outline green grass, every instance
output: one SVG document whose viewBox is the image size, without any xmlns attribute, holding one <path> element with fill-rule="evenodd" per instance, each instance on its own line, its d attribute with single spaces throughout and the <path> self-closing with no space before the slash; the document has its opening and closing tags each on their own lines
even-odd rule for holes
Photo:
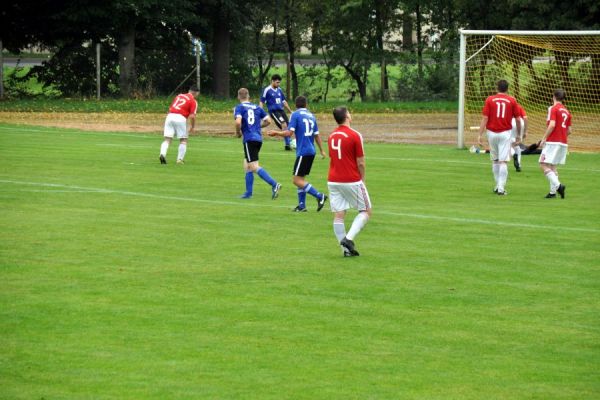
<svg viewBox="0 0 600 400">
<path fill-rule="evenodd" d="M 236 197 L 243 192 L 242 154 L 239 139 L 192 137 L 185 166 L 174 165 L 176 146 L 171 146 L 168 166 L 158 164 L 159 135 L 107 133 L 0 125 L 3 158 L 0 173 L 1 223 L 0 250 L 0 399 L 163 399 L 168 398 L 259 399 L 600 399 L 600 301 L 600 154 L 570 154 L 559 175 L 567 187 L 567 199 L 544 200 L 548 185 L 536 165 L 536 156 L 524 156 L 524 172 L 510 174 L 507 197 L 494 196 L 488 158 L 448 147 L 367 144 L 367 181 L 374 207 L 373 219 L 356 240 L 361 257 L 343 259 L 332 233 L 329 211 L 293 214 L 296 194 L 289 182 L 294 156 L 283 151 L 281 142 L 265 141 L 260 163 L 285 186 L 279 199 L 271 201 L 269 188 L 257 177 L 254 198 L 244 202 Z M 320 190 L 325 190 L 327 161 L 316 160 L 309 180 Z"/>
</svg>

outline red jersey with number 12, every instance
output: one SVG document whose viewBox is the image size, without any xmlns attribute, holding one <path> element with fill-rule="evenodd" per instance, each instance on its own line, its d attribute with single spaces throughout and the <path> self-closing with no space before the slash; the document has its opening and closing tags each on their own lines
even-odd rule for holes
<svg viewBox="0 0 600 400">
<path fill-rule="evenodd" d="M 362 178 L 358 169 L 357 158 L 364 157 L 363 143 L 361 134 L 348 126 L 340 125 L 330 135 L 328 139 L 328 146 L 330 161 L 330 165 L 328 177 L 328 182 L 345 183 L 359 182 Z"/>
<path fill-rule="evenodd" d="M 515 98 L 503 93 L 498 93 L 498 94 L 490 96 L 486 99 L 482 114 L 488 117 L 488 120 L 486 126 L 487 130 L 497 133 L 504 132 L 512 129 L 512 119 L 517 118 L 522 116 L 519 106 Z"/>
<path fill-rule="evenodd" d="M 171 105 L 169 109 L 170 113 L 180 114 L 187 118 L 191 114 L 197 114 L 197 102 L 194 97 L 191 93 L 184 93 L 176 96 Z"/>
<path fill-rule="evenodd" d="M 563 104 L 557 103 L 549 109 L 548 122 L 547 120 L 548 125 L 550 121 L 555 121 L 555 126 L 553 131 L 549 135 L 546 140 L 546 142 L 557 142 L 567 144 L 568 130 L 571 125 L 571 120 L 572 118 L 570 113 Z"/>
</svg>

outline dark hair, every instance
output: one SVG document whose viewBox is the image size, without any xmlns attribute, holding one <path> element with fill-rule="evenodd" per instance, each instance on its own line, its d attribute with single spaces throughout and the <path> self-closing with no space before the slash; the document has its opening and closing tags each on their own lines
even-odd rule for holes
<svg viewBox="0 0 600 400">
<path fill-rule="evenodd" d="M 190 92 L 199 92 L 199 88 L 195 85 L 191 85 L 189 89 Z"/>
<path fill-rule="evenodd" d="M 338 124 L 342 124 L 346 119 L 347 117 L 348 111 L 347 107 L 343 106 L 338 106 L 340 107 L 336 107 L 333 111 L 333 114 L 334 118 Z"/>
<path fill-rule="evenodd" d="M 306 108 L 307 104 L 307 100 L 306 97 L 302 96 L 298 96 L 295 100 L 296 109 L 297 108 Z"/>
<path fill-rule="evenodd" d="M 500 93 L 505 93 L 508 91 L 509 83 L 505 80 L 499 80 L 497 83 L 497 88 Z"/>
<path fill-rule="evenodd" d="M 555 89 L 553 93 L 554 96 L 557 101 L 562 101 L 565 99 L 566 95 L 565 90 L 563 89 Z"/>
<path fill-rule="evenodd" d="M 278 74 L 274 74 L 273 76 L 272 74 L 271 81 L 281 81 L 282 79 L 282 77 Z"/>
</svg>

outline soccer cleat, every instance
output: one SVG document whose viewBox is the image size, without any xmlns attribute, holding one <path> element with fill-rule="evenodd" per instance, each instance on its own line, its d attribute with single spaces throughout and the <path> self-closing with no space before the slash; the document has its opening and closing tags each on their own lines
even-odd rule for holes
<svg viewBox="0 0 600 400">
<path fill-rule="evenodd" d="M 180 159 L 179 158 L 176 162 L 176 164 L 183 165 L 184 163 L 184 161 Z"/>
<path fill-rule="evenodd" d="M 351 256 L 359 256 L 359 252 L 355 249 L 353 241 L 348 239 L 345 237 L 340 241 L 340 245 L 344 248 L 344 250 L 351 254 Z"/>
<path fill-rule="evenodd" d="M 497 195 L 502 196 L 506 196 L 508 193 L 505 191 L 501 191 L 497 190 Z"/>
<path fill-rule="evenodd" d="M 282 185 L 278 183 L 276 183 L 275 186 L 272 187 L 272 198 L 273 200 L 277 198 L 279 194 L 280 188 L 281 190 Z"/>
<path fill-rule="evenodd" d="M 285 145 L 285 151 L 291 151 L 291 147 L 289 145 Z"/>
<path fill-rule="evenodd" d="M 517 172 L 521 172 L 521 167 L 518 159 L 518 155 L 516 154 L 513 155 L 513 160 L 515 168 Z"/>
<path fill-rule="evenodd" d="M 557 191 L 562 199 L 566 198 L 565 197 L 565 192 L 566 186 L 562 184 L 561 183 L 557 189 Z"/>
<path fill-rule="evenodd" d="M 552 198 L 556 198 L 556 193 L 549 193 L 544 197 L 548 199 Z"/>
<path fill-rule="evenodd" d="M 304 207 L 297 206 L 292 210 L 295 212 L 307 212 L 307 209 Z"/>
<path fill-rule="evenodd" d="M 496 187 L 493 191 L 494 194 L 498 194 L 498 190 Z"/>
<path fill-rule="evenodd" d="M 324 206 L 325 203 L 328 198 L 328 196 L 324 194 L 321 195 L 323 196 L 319 199 L 317 199 L 318 204 L 317 208 L 317 212 L 321 211 L 321 210 Z"/>
<path fill-rule="evenodd" d="M 250 199 L 252 197 L 252 193 L 247 193 L 248 192 L 244 193 L 244 194 L 240 196 L 240 199 Z"/>
<path fill-rule="evenodd" d="M 159 157 L 160 163 L 163 164 L 167 164 L 167 162 L 165 156 L 162 155 L 162 153 Z"/>
</svg>

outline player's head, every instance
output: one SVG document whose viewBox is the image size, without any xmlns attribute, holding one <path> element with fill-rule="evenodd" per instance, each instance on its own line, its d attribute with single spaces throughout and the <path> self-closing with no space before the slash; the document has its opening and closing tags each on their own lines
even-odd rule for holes
<svg viewBox="0 0 600 400">
<path fill-rule="evenodd" d="M 505 80 L 499 80 L 497 83 L 497 89 L 499 93 L 505 93 L 507 92 L 509 87 L 509 83 Z"/>
<path fill-rule="evenodd" d="M 307 101 L 306 97 L 302 96 L 298 96 L 295 100 L 295 104 L 296 108 L 306 108 L 307 106 Z"/>
<path fill-rule="evenodd" d="M 280 75 L 278 74 L 273 74 L 271 78 L 271 85 L 274 87 L 279 87 L 280 84 L 282 79 Z"/>
<path fill-rule="evenodd" d="M 188 92 L 192 94 L 194 97 L 198 96 L 200 92 L 199 88 L 195 85 L 191 85 L 189 88 Z"/>
<path fill-rule="evenodd" d="M 249 92 L 247 88 L 240 88 L 238 91 L 238 100 L 243 102 L 249 100 Z"/>
<path fill-rule="evenodd" d="M 334 118 L 339 125 L 343 124 L 347 122 L 351 122 L 351 117 L 350 113 L 347 108 L 348 107 L 342 106 L 338 106 L 340 107 L 336 107 L 333 111 L 333 114 Z"/>
<path fill-rule="evenodd" d="M 561 89 L 557 89 L 553 91 L 553 96 L 555 100 L 560 102 L 564 101 L 564 100 L 566 96 L 565 90 Z"/>
</svg>

